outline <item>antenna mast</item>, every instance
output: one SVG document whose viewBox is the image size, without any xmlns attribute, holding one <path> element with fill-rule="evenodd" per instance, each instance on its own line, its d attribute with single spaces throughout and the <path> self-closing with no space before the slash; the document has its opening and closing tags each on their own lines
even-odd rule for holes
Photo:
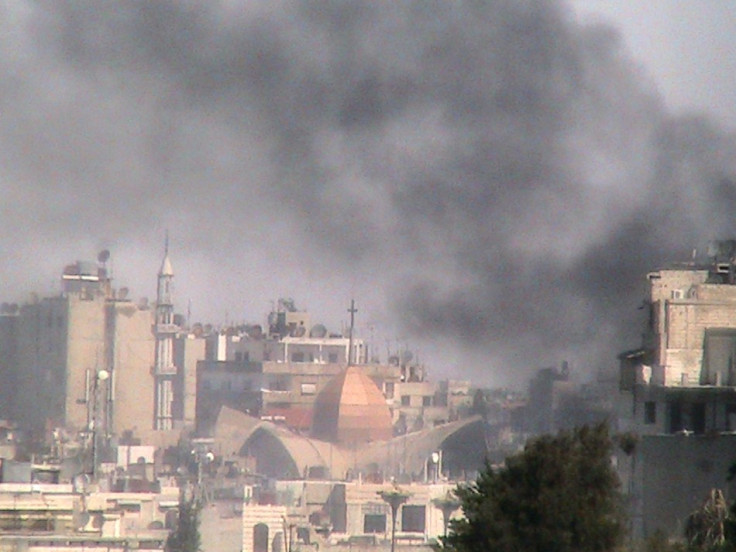
<svg viewBox="0 0 736 552">
<path fill-rule="evenodd" d="M 350 314 L 349 342 L 348 347 L 348 354 L 347 363 L 348 367 L 352 365 L 353 338 L 354 320 L 354 316 L 357 311 L 355 307 L 355 301 L 351 299 L 351 304 L 348 310 Z"/>
</svg>

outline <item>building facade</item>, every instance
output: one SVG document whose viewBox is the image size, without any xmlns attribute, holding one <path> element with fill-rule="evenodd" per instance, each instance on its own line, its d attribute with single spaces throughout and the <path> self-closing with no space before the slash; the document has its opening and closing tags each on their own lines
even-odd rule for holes
<svg viewBox="0 0 736 552">
<path fill-rule="evenodd" d="M 632 535 L 646 538 L 659 529 L 671 536 L 681 536 L 687 515 L 698 507 L 711 489 L 716 488 L 729 492 L 731 486 L 727 481 L 728 469 L 732 463 L 733 433 L 736 427 L 736 241 L 715 243 L 708 263 L 674 265 L 648 274 L 649 291 L 643 305 L 648 309 L 642 346 L 619 355 L 621 396 L 619 412 L 619 428 L 636 436 L 630 449 L 619 455 L 619 469 L 629 500 Z"/>
<path fill-rule="evenodd" d="M 40 437 L 48 436 L 54 427 L 63 427 L 73 433 L 93 430 L 107 438 L 127 434 L 149 443 L 176 441 L 176 431 L 195 422 L 196 362 L 204 357 L 205 341 L 174 325 L 171 285 L 173 273 L 167 254 L 159 275 L 159 303 L 152 306 L 145 300 L 135 302 L 128 298 L 127 289 L 114 290 L 103 260 L 98 263 L 80 262 L 67 266 L 62 275 L 62 290 L 58 296 L 35 298 L 0 319 L 0 340 L 7 345 L 0 367 L 15 387 L 8 416 Z"/>
</svg>

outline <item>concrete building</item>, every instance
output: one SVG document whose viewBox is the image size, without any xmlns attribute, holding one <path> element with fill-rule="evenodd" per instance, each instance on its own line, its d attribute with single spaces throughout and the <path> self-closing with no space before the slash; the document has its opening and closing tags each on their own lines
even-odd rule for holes
<svg viewBox="0 0 736 552">
<path fill-rule="evenodd" d="M 406 496 L 406 502 L 398 507 L 396 514 L 396 549 L 401 550 L 432 550 L 432 545 L 445 531 L 445 514 L 449 518 L 461 515 L 459 509 L 443 511 L 439 504 L 455 486 L 449 483 L 425 484 L 409 484 L 398 488 L 389 484 L 379 484 L 356 481 L 338 482 L 325 480 L 300 483 L 285 481 L 277 483 L 268 504 L 246 503 L 243 507 L 242 551 L 275 552 L 289 550 L 388 550 L 391 545 L 392 512 L 390 507 L 380 496 L 381 492 L 398 490 Z"/>
<path fill-rule="evenodd" d="M 196 361 L 204 357 L 205 343 L 174 324 L 171 296 L 172 265 L 166 255 L 159 276 L 160 305 L 150 307 L 147 301 L 132 302 L 126 288 L 114 289 L 106 267 L 107 255 L 101 255 L 98 263 L 78 262 L 66 267 L 62 275 L 62 287 L 60 295 L 33 299 L 19 308 L 17 312 L 0 317 L 0 340 L 10 345 L 3 352 L 0 367 L 16 385 L 10 415 L 41 438 L 48 437 L 54 427 L 64 427 L 71 433 L 86 431 L 94 425 L 96 434 L 104 434 L 105 438 L 128 434 L 149 443 L 168 444 L 176 442 L 179 432 L 185 425 L 195 423 Z"/>
<path fill-rule="evenodd" d="M 263 333 L 260 326 L 253 325 L 236 328 L 227 328 L 206 336 L 207 346 L 206 359 L 197 364 L 196 415 L 198 432 L 205 434 L 211 431 L 220 409 L 225 406 L 256 416 L 280 421 L 297 430 L 308 431 L 312 423 L 312 411 L 315 398 L 331 380 L 345 368 L 351 343 L 356 362 L 386 396 L 393 396 L 394 387 L 401 379 L 401 370 L 399 366 L 373 363 L 365 364 L 365 348 L 361 339 L 346 339 L 340 334 L 329 334 L 322 324 L 314 326 L 308 335 L 287 335 L 281 338 L 274 327 L 269 335 Z M 299 313 L 302 321 L 308 319 L 307 313 Z"/>
<path fill-rule="evenodd" d="M 17 304 L 3 303 L 0 307 L 0 380 L 2 384 L 0 388 L 0 418 L 12 418 L 15 406 L 18 384 L 17 380 L 18 374 L 16 369 L 17 363 L 17 331 L 19 316 L 19 309 Z"/>
<path fill-rule="evenodd" d="M 619 355 L 621 396 L 619 414 L 619 429 L 632 432 L 638 439 L 635 448 L 619 458 L 619 469 L 629 498 L 632 532 L 635 537 L 646 537 L 661 529 L 671 536 L 681 536 L 686 515 L 696 509 L 712 487 L 726 490 L 728 500 L 734 500 L 726 479 L 729 467 L 733 462 L 733 433 L 736 429 L 736 278 L 736 241 L 714 243 L 708 263 L 674 265 L 648 274 L 649 291 L 644 304 L 648 309 L 642 346 Z"/>
<path fill-rule="evenodd" d="M 342 372 L 347 364 L 348 349 L 351 341 L 340 334 L 331 334 L 321 325 L 315 325 L 308 335 L 279 337 L 273 330 L 269 338 L 257 324 L 235 328 L 227 328 L 207 337 L 207 359 L 197 364 L 197 430 L 203 434 L 211 433 L 220 409 L 224 406 L 255 416 L 281 422 L 294 430 L 309 431 L 312 425 L 314 399 L 333 378 Z M 391 410 L 394 432 L 399 434 L 441 424 L 458 418 L 467 411 L 472 401 L 469 382 L 455 381 L 430 382 L 426 380 L 424 367 L 410 362 L 410 356 L 401 360 L 399 355 L 392 356 L 387 364 L 375 362 L 365 363 L 363 341 L 355 337 L 352 341 L 357 366 L 378 386 Z M 300 313 L 303 319 L 308 320 L 306 313 Z"/>
<path fill-rule="evenodd" d="M 649 292 L 645 302 L 648 312 L 642 347 L 620 354 L 621 374 L 620 385 L 627 403 L 621 413 L 629 428 L 640 434 L 655 434 L 685 431 L 700 433 L 711 431 L 733 431 L 736 426 L 736 286 L 733 280 L 734 266 L 715 255 L 710 264 L 676 266 L 652 272 L 648 276 Z"/>
<path fill-rule="evenodd" d="M 0 483 L 0 551 L 5 552 L 88 551 L 92 550 L 121 551 L 137 548 L 163 552 L 165 541 L 175 519 L 178 502 L 178 488 L 168 488 L 159 493 L 103 492 L 84 486 L 85 482 L 80 479 L 74 484 L 32 483 Z"/>
</svg>

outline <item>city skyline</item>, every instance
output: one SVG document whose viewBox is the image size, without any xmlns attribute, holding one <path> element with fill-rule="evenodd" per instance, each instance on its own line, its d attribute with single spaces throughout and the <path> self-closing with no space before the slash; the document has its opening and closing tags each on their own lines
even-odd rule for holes
<svg viewBox="0 0 736 552">
<path fill-rule="evenodd" d="M 179 313 L 191 302 L 194 321 L 260 321 L 274 299 L 288 295 L 332 327 L 344 320 L 351 297 L 359 304 L 358 324 L 377 326 L 421 351 L 438 376 L 466 377 L 490 386 L 524 382 L 534 368 L 569 360 L 577 374 L 615 366 L 615 354 L 639 335 L 635 323 L 645 271 L 667 260 L 684 260 L 714 238 L 730 238 L 736 231 L 729 217 L 734 198 L 733 136 L 723 129 L 733 120 L 716 104 L 715 116 L 680 117 L 683 108 L 719 102 L 697 90 L 722 90 L 736 54 L 722 48 L 721 33 L 695 31 L 728 21 L 715 6 L 692 18 L 664 3 L 635 20 L 632 7 L 590 3 L 623 30 L 588 25 L 586 15 L 567 3 L 475 5 L 348 3 L 141 4 L 123 2 L 104 8 L 95 3 L 42 6 L 23 2 L 5 8 L 0 69 L 5 84 L 0 95 L 1 188 L 5 199 L 0 224 L 5 260 L 2 301 L 23 301 L 30 292 L 54 292 L 62 266 L 110 249 L 116 283 L 152 300 L 166 229 L 170 232 Z M 692 23 L 692 34 L 673 36 L 671 49 L 688 48 L 703 36 L 702 66 L 717 53 L 724 70 L 711 70 L 715 80 L 676 87 L 683 96 L 673 97 L 672 84 L 661 80 L 674 60 L 661 58 L 668 46 L 654 40 L 650 53 L 643 38 L 667 36 L 678 15 Z"/>
</svg>

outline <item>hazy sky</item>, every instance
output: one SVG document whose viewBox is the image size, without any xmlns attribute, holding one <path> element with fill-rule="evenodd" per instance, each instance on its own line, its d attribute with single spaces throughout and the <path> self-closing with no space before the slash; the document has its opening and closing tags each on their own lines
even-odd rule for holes
<svg viewBox="0 0 736 552">
<path fill-rule="evenodd" d="M 725 1 L 696 0 L 692 1 L 670 0 L 652 0 L 645 2 L 634 0 L 575 0 L 572 4 L 581 20 L 608 22 L 617 28 L 633 58 L 639 61 L 664 98 L 668 107 L 679 112 L 695 110 L 707 113 L 732 129 L 736 128 L 736 104 L 733 100 L 733 92 L 736 87 L 736 46 L 732 38 L 736 33 L 736 3 Z"/>
<path fill-rule="evenodd" d="M 273 300 L 288 295 L 332 329 L 340 329 L 351 297 L 356 298 L 360 333 L 384 351 L 408 344 L 440 375 L 466 377 L 490 386 L 524 382 L 533 368 L 568 360 L 579 374 L 615 366 L 615 353 L 638 345 L 638 317 L 645 272 L 666 261 L 683 259 L 715 237 L 735 237 L 736 182 L 734 82 L 736 57 L 734 9 L 726 2 L 535 2 L 518 0 L 381 2 L 323 1 L 126 2 L 0 2 L 0 238 L 4 301 L 24 301 L 29 292 L 57 293 L 62 266 L 110 248 L 116 285 L 130 287 L 132 297 L 153 296 L 167 228 L 170 236 L 179 312 L 191 301 L 192 322 L 262 322 Z"/>
</svg>

